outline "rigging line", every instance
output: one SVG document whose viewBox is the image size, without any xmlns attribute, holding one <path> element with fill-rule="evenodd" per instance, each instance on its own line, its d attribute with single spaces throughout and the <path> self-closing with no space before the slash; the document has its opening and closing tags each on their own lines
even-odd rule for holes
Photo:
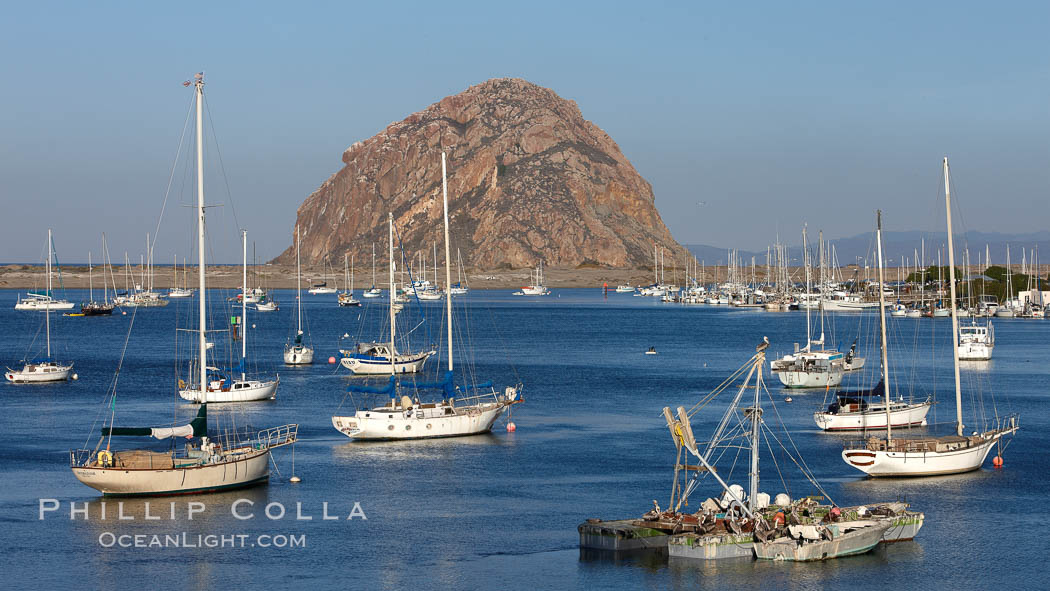
<svg viewBox="0 0 1050 591">
<path fill-rule="evenodd" d="M 787 494 L 791 495 L 791 491 L 776 459 L 776 457 L 768 437 L 764 439 L 769 451 L 770 457 L 778 474 L 779 479 Z"/>
<path fill-rule="evenodd" d="M 785 435 L 798 457 L 797 461 L 782 443 L 773 431 L 767 427 L 770 434 L 785 451 L 792 460 L 824 495 L 830 500 L 831 498 L 816 480 L 811 469 L 810 469 L 802 456 L 789 432 L 786 428 L 786 424 L 780 414 L 774 402 L 771 394 L 766 387 L 762 387 L 771 403 L 773 410 L 777 417 L 778 422 L 781 424 Z"/>
<path fill-rule="evenodd" d="M 242 227 L 237 218 L 235 205 L 229 185 L 228 177 L 225 171 L 224 165 L 218 141 L 218 136 L 214 126 L 214 119 L 210 111 L 210 104 L 202 92 L 202 98 L 204 98 L 205 110 L 207 111 L 209 127 L 211 128 L 213 141 L 220 166 L 220 169 L 229 202 L 231 206 L 231 211 L 236 227 Z"/>
<path fill-rule="evenodd" d="M 195 102 L 195 98 L 191 98 L 178 145 L 176 154 L 173 162 L 171 168 L 165 191 L 161 209 L 150 245 L 150 252 L 146 255 L 152 259 L 152 255 L 166 208 L 166 204 L 168 200 L 184 142 L 185 137 Z"/>
</svg>

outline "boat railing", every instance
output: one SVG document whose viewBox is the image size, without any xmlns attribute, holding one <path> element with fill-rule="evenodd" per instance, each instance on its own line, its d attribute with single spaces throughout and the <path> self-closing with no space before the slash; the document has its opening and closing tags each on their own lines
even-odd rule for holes
<svg viewBox="0 0 1050 591">
<path fill-rule="evenodd" d="M 89 465 L 95 454 L 95 450 L 91 449 L 75 449 L 70 451 L 70 463 L 71 467 L 80 467 Z"/>
<path fill-rule="evenodd" d="M 254 444 L 260 449 L 265 449 L 277 447 L 295 443 L 297 439 L 298 424 L 288 424 L 261 430 L 256 433 Z"/>
</svg>

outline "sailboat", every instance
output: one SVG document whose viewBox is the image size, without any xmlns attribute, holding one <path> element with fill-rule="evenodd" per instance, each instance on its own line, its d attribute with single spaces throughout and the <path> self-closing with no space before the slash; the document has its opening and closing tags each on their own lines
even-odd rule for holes
<svg viewBox="0 0 1050 591">
<path fill-rule="evenodd" d="M 259 379 L 249 379 L 246 372 L 248 331 L 247 312 L 247 296 L 246 231 L 242 231 L 243 261 L 243 274 L 240 325 L 242 350 L 239 365 L 228 373 L 214 367 L 207 368 L 212 374 L 206 388 L 196 387 L 180 387 L 179 394 L 185 400 L 200 403 L 220 403 L 256 401 L 274 399 L 279 382 L 279 375 L 275 380 Z M 240 377 L 235 377 L 238 372 Z"/>
<path fill-rule="evenodd" d="M 106 287 L 105 276 L 105 267 L 103 267 L 103 289 L 104 293 L 102 302 L 95 302 L 93 295 L 93 278 L 91 258 L 91 254 L 89 251 L 88 256 L 89 292 L 89 298 L 88 302 L 82 304 L 80 311 L 83 316 L 98 316 L 111 315 L 116 305 L 108 300 L 108 291 Z M 106 250 L 105 243 L 105 236 L 103 233 L 103 254 Z"/>
<path fill-rule="evenodd" d="M 186 280 L 185 261 L 184 262 L 184 287 L 178 287 L 178 275 L 177 254 L 174 260 L 173 271 L 173 282 L 172 287 L 168 292 L 168 298 L 185 298 L 192 297 L 193 291 L 185 285 Z"/>
<path fill-rule="evenodd" d="M 51 287 L 51 268 L 52 250 L 51 231 L 49 228 L 48 247 L 48 259 L 45 265 L 46 278 L 45 285 L 46 288 L 44 293 L 34 292 L 31 291 L 26 293 L 25 297 L 18 299 L 15 306 L 16 310 L 46 311 L 57 310 L 69 310 L 74 308 L 75 304 L 67 300 L 55 298 Z"/>
<path fill-rule="evenodd" d="M 376 279 L 375 252 L 375 242 L 372 245 L 372 283 L 371 287 L 363 292 L 363 297 L 368 298 L 372 298 L 381 297 L 382 293 L 381 289 L 377 287 L 375 283 Z"/>
<path fill-rule="evenodd" d="M 920 426 L 926 424 L 926 417 L 933 403 L 929 398 L 922 402 L 917 403 L 900 400 L 894 401 L 887 389 L 888 379 L 886 329 L 884 304 L 885 294 L 880 290 L 879 312 L 882 340 L 883 375 L 881 380 L 873 389 L 861 391 L 839 391 L 827 410 L 814 413 L 814 419 L 818 427 L 827 431 L 848 431 L 878 429 L 885 428 L 888 423 L 893 427 Z M 878 254 L 881 258 L 881 211 L 877 221 L 877 242 L 879 246 Z M 880 274 L 880 285 L 883 278 Z"/>
<path fill-rule="evenodd" d="M 328 286 L 328 258 L 326 254 L 323 261 L 324 275 L 324 281 L 314 285 L 307 292 L 312 295 L 320 295 L 333 294 L 337 293 L 337 288 L 333 286 Z"/>
<path fill-rule="evenodd" d="M 338 304 L 342 307 L 350 307 L 361 306 L 361 302 L 353 297 L 353 275 L 352 260 L 349 271 L 347 265 L 347 254 L 344 253 L 344 283 L 346 291 L 338 295 Z"/>
<path fill-rule="evenodd" d="M 892 423 L 887 416 L 886 439 L 870 437 L 862 441 L 847 442 L 841 456 L 845 462 L 870 476 L 883 477 L 924 476 L 961 473 L 979 469 L 993 447 L 1005 436 L 1015 433 L 1019 428 L 1017 416 L 997 418 L 994 428 L 965 435 L 962 413 L 962 398 L 959 361 L 958 318 L 956 311 L 956 291 L 948 158 L 944 157 L 943 164 L 948 241 L 954 378 L 956 411 L 956 431 L 955 435 L 900 438 L 892 438 Z M 885 356 L 886 336 L 883 328 L 883 383 L 889 392 L 888 361 Z M 880 281 L 883 275 L 880 232 L 878 236 L 879 267 Z"/>
<path fill-rule="evenodd" d="M 283 354 L 284 363 L 290 365 L 307 365 L 312 364 L 314 349 L 303 342 L 302 315 L 301 265 L 300 254 L 300 243 L 301 239 L 298 225 L 296 231 L 297 283 L 297 329 L 293 342 L 286 343 Z"/>
<path fill-rule="evenodd" d="M 810 313 L 812 306 L 805 305 L 806 312 L 807 344 L 799 350 L 797 343 L 795 352 L 770 362 L 772 373 L 776 374 L 784 386 L 791 388 L 801 388 L 834 387 L 840 384 L 847 369 L 844 355 L 839 351 L 828 349 L 813 350 L 813 344 L 824 346 L 823 322 L 825 318 L 821 309 L 821 338 L 817 341 L 812 340 Z M 803 246 L 805 262 L 807 304 L 811 302 L 809 255 L 806 229 L 803 228 Z M 863 358 L 857 358 L 858 366 L 863 365 Z"/>
<path fill-rule="evenodd" d="M 31 383 L 63 381 L 69 378 L 74 364 L 56 361 L 51 358 L 51 343 L 50 339 L 51 325 L 50 319 L 51 315 L 50 305 L 53 301 L 49 295 L 41 299 L 44 306 L 45 317 L 46 357 L 42 360 L 36 361 L 26 360 L 21 371 L 8 367 L 4 377 L 9 381 L 15 383 Z M 52 248 L 52 231 L 48 229 L 48 257 L 45 265 L 47 294 L 52 294 L 52 274 L 51 270 Z"/>
<path fill-rule="evenodd" d="M 469 289 L 465 284 L 463 278 L 462 261 L 459 249 L 457 248 L 458 281 L 451 286 L 448 290 L 450 295 L 465 295 L 469 293 Z"/>
<path fill-rule="evenodd" d="M 70 451 L 70 468 L 80 482 L 107 495 L 166 495 L 209 492 L 250 486 L 268 482 L 272 449 L 296 442 L 298 425 L 292 424 L 256 431 L 247 429 L 231 430 L 225 429 L 213 435 L 208 434 L 207 404 L 201 404 L 195 418 L 186 425 L 151 428 L 123 428 L 115 426 L 117 392 L 115 379 L 107 403 L 110 411 L 94 449 L 79 449 Z M 205 388 L 208 380 L 206 336 L 205 217 L 203 178 L 202 73 L 195 76 L 196 107 L 197 189 L 199 288 L 199 386 Z M 114 450 L 112 437 L 152 437 L 159 440 L 172 439 L 171 448 L 165 451 L 146 449 Z M 175 445 L 175 438 L 196 439 L 184 446 Z"/>
<path fill-rule="evenodd" d="M 445 295 L 438 286 L 437 276 L 438 272 L 438 261 L 435 241 L 434 246 L 434 283 L 424 282 L 428 284 L 422 289 L 415 289 L 416 298 L 422 301 L 440 301 Z"/>
<path fill-rule="evenodd" d="M 402 353 L 398 352 L 396 345 L 396 314 L 399 308 L 395 298 L 389 298 L 390 342 L 361 342 L 352 350 L 340 350 L 342 357 L 339 364 L 357 375 L 380 375 L 416 373 L 422 370 L 427 359 L 436 353 L 436 350 Z M 390 264 L 389 269 L 389 283 L 390 293 L 395 293 L 394 277 L 393 220 L 392 214 L 388 214 Z"/>
<path fill-rule="evenodd" d="M 452 297 L 445 298 L 447 315 L 448 365 L 444 377 L 439 381 L 431 383 L 400 383 L 396 375 L 391 375 L 389 384 L 384 388 L 350 385 L 349 392 L 389 395 L 389 402 L 376 407 L 357 410 L 353 416 L 332 416 L 334 429 L 353 439 L 413 439 L 473 435 L 490 431 L 494 422 L 514 405 L 522 401 L 519 395 L 521 385 L 506 388 L 502 393 L 497 393 L 491 383 L 456 386 L 454 371 Z M 446 285 L 451 284 L 447 183 L 445 153 L 442 155 Z M 423 402 L 418 395 L 418 389 L 434 389 L 442 391 L 441 401 Z M 393 337 L 394 313 L 390 310 L 391 333 Z M 394 358 L 389 361 L 393 373 Z M 392 238 L 392 213 L 390 219 Z M 391 289 L 394 281 L 391 274 Z M 391 239 L 391 261 L 393 252 Z"/>
</svg>

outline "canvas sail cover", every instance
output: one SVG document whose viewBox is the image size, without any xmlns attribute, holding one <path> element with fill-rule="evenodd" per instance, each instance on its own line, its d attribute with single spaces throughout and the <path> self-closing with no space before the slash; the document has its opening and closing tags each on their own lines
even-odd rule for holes
<svg viewBox="0 0 1050 591">
<path fill-rule="evenodd" d="M 133 436 L 146 437 L 151 436 L 158 439 L 164 439 L 174 437 L 201 437 L 207 434 L 206 404 L 201 404 L 197 415 L 189 424 L 175 427 L 141 428 L 113 427 L 102 427 L 102 436 Z"/>
</svg>

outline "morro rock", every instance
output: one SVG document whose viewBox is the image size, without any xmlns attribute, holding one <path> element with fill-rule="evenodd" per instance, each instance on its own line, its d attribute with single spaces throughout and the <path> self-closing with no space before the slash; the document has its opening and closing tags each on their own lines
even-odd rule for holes
<svg viewBox="0 0 1050 591">
<path fill-rule="evenodd" d="M 451 238 L 453 254 L 459 248 L 465 266 L 484 269 L 535 266 L 541 260 L 548 266 L 573 267 L 584 265 L 631 267 L 652 265 L 654 245 L 667 250 L 667 264 L 685 261 L 686 250 L 675 242 L 655 207 L 653 191 L 605 132 L 583 117 L 576 103 L 559 97 L 555 92 L 520 79 L 493 79 L 448 97 L 388 127 L 374 137 L 353 144 L 343 154 L 344 167 L 324 182 L 298 209 L 297 224 L 301 227 L 303 262 L 316 263 L 328 254 L 336 265 L 345 251 L 355 253 L 359 263 L 366 264 L 374 241 L 380 261 L 387 260 L 387 214 L 392 212 L 401 244 L 410 257 L 421 250 L 430 253 L 435 241 L 442 255 L 441 151 L 447 154 Z M 277 262 L 294 262 L 294 245 L 279 256 Z"/>
</svg>

